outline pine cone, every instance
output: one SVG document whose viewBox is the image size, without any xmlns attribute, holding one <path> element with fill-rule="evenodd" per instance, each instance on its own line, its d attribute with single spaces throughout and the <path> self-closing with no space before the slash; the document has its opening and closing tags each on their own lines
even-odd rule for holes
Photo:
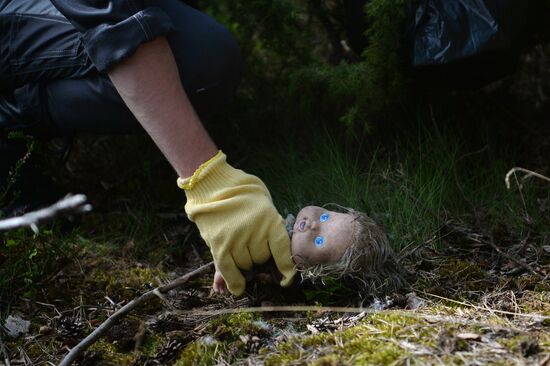
<svg viewBox="0 0 550 366">
<path fill-rule="evenodd" d="M 80 338 L 83 333 L 85 327 L 85 323 L 81 319 L 73 317 L 63 317 L 59 322 L 57 327 L 57 331 L 58 335 L 64 338 Z"/>
</svg>

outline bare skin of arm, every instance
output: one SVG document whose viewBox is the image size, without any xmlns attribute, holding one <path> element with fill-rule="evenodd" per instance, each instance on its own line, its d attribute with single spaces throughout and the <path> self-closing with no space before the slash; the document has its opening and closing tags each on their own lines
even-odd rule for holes
<svg viewBox="0 0 550 366">
<path fill-rule="evenodd" d="M 178 69 L 173 54 L 167 41 L 163 36 L 152 41 L 141 45 L 133 55 L 109 70 L 108 74 L 115 87 L 130 110 L 156 144 L 180 177 L 190 177 L 200 165 L 215 155 L 217 151 L 217 147 L 206 131 L 191 104 L 182 86 Z"/>
</svg>

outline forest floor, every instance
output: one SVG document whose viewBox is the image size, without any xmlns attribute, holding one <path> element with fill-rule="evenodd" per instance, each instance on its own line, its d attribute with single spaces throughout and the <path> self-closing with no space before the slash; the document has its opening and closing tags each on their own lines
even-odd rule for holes
<svg viewBox="0 0 550 366">
<path fill-rule="evenodd" d="M 313 364 L 324 365 L 367 364 L 461 364 L 550 365 L 550 247 L 536 248 L 527 240 L 516 242 L 499 240 L 498 248 L 491 244 L 491 237 L 450 219 L 445 225 L 445 248 L 441 250 L 419 248 L 414 260 L 404 264 L 416 279 L 410 290 L 361 303 L 361 295 L 336 290 L 332 301 L 305 296 L 300 285 L 286 290 L 269 284 L 251 283 L 245 296 L 237 299 L 211 293 L 212 273 L 170 292 L 164 299 L 155 298 L 137 309 L 113 327 L 81 356 L 80 365 L 91 365 Z M 181 220 L 172 225 L 165 239 L 179 241 L 190 255 L 176 267 L 170 264 L 174 258 L 167 257 L 155 266 L 144 264 L 126 255 L 112 256 L 91 247 L 74 251 L 71 260 L 50 278 L 44 279 L 35 297 L 20 296 L 9 311 L 12 315 L 30 321 L 30 330 L 17 338 L 3 339 L 4 353 L 11 365 L 38 365 L 57 364 L 70 348 L 127 302 L 151 288 L 197 268 L 208 260 L 191 224 Z M 129 240 L 122 251 L 131 251 L 132 244 Z"/>
<path fill-rule="evenodd" d="M 514 110 L 502 99 L 489 105 L 495 93 L 478 103 L 485 108 L 500 111 L 491 118 L 467 121 L 445 120 L 432 110 L 420 123 L 352 138 L 316 127 L 309 129 L 296 122 L 276 137 L 264 133 L 245 147 L 223 146 L 229 156 L 248 157 L 234 163 L 264 178 L 282 215 L 295 212 L 305 204 L 334 202 L 365 211 L 384 227 L 409 277 L 410 287 L 388 295 L 366 294 L 346 284 L 331 282 L 314 284 L 298 281 L 287 289 L 256 280 L 248 284 L 246 293 L 238 298 L 213 294 L 211 272 L 148 302 L 131 312 L 80 356 L 79 365 L 208 365 L 212 364 L 363 365 L 478 365 L 485 364 L 550 366 L 550 183 L 520 174 L 512 175 L 512 189 L 505 188 L 504 176 L 513 166 L 522 166 L 546 175 L 550 172 L 550 134 L 548 98 L 535 88 L 523 88 L 528 106 Z M 74 221 L 42 227 L 38 235 L 25 228 L 5 235 L 0 253 L 0 365 L 57 365 L 67 352 L 118 309 L 141 294 L 212 261 L 194 225 L 184 216 L 184 194 L 175 187 L 175 176 L 146 136 L 77 139 L 69 159 L 61 164 L 53 162 L 48 169 L 65 192 L 87 193 L 95 211 Z M 19 320 L 20 335 L 10 337 L 8 319 Z M 228 136 L 235 132 L 241 139 L 242 131 L 228 131 L 225 141 L 239 141 Z M 259 136 L 264 126 L 250 133 Z"/>
</svg>

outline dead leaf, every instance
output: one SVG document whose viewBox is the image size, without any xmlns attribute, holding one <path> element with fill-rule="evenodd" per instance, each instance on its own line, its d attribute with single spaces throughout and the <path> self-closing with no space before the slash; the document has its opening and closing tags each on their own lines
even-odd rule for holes
<svg viewBox="0 0 550 366">
<path fill-rule="evenodd" d="M 30 321 L 26 321 L 19 316 L 15 316 L 9 315 L 5 322 L 5 327 L 7 331 L 8 336 L 15 338 L 19 337 L 21 335 L 28 333 L 30 325 Z"/>
<path fill-rule="evenodd" d="M 455 336 L 459 339 L 466 340 L 474 340 L 478 341 L 481 340 L 481 336 L 477 334 L 473 333 L 460 333 Z"/>
</svg>

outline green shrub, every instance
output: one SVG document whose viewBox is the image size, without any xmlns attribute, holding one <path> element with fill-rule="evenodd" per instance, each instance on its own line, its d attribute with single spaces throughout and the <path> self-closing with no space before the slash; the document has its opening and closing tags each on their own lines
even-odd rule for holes
<svg viewBox="0 0 550 366">
<path fill-rule="evenodd" d="M 402 110 L 407 81 L 400 50 L 407 0 L 370 0 L 365 8 L 370 26 L 366 34 L 369 44 L 361 55 L 354 55 L 350 49 L 338 52 L 344 54 L 335 58 L 335 38 L 349 44 L 346 34 L 346 20 L 342 14 L 345 1 L 278 1 L 258 0 L 242 1 L 201 1 L 203 8 L 228 27 L 236 36 L 241 46 L 247 67 L 245 78 L 241 91 L 241 109 L 245 109 L 248 115 L 254 115 L 256 120 L 285 121 L 317 122 L 339 120 L 348 127 L 367 127 L 372 123 Z M 326 18 L 321 19 L 318 9 L 312 11 L 313 3 L 317 3 Z"/>
</svg>

